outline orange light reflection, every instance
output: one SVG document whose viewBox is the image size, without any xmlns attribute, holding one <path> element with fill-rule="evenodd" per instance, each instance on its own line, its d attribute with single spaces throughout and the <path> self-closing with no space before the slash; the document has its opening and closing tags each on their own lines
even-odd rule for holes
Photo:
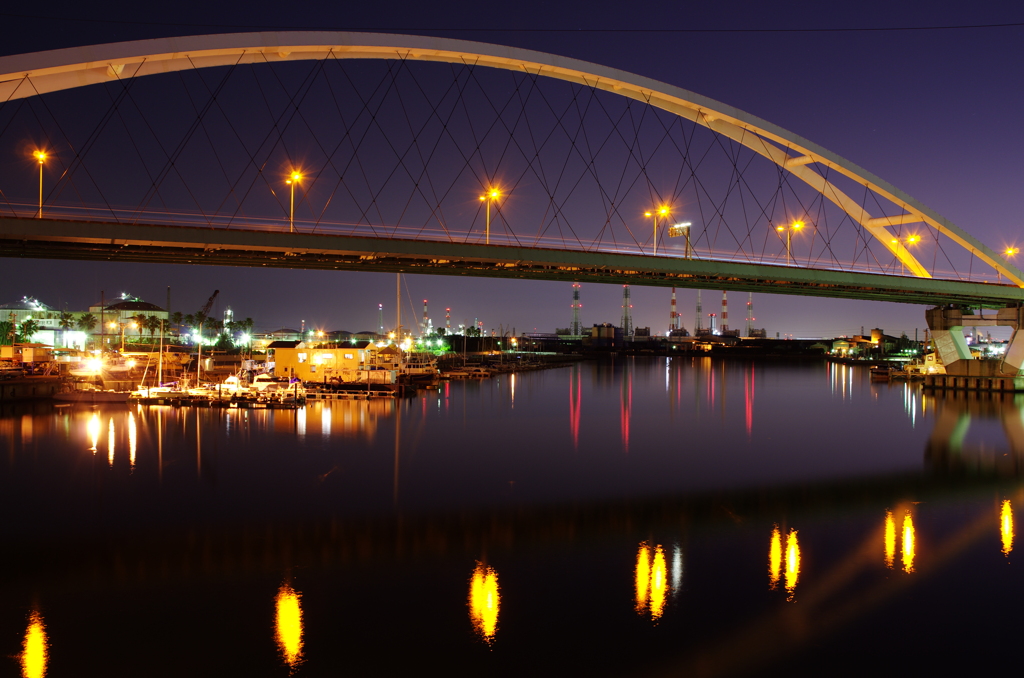
<svg viewBox="0 0 1024 678">
<path fill-rule="evenodd" d="M 303 636 L 303 627 L 300 594 L 293 589 L 289 583 L 283 583 L 280 588 L 275 599 L 276 607 L 276 640 L 283 658 L 290 668 L 295 669 L 302 659 Z"/>
<path fill-rule="evenodd" d="M 771 537 L 769 557 L 769 568 L 770 588 L 774 590 L 777 586 L 781 577 L 782 569 L 782 554 L 781 535 L 777 524 L 773 529 Z"/>
<path fill-rule="evenodd" d="M 892 568 L 894 564 L 896 545 L 896 525 L 891 510 L 886 510 L 885 520 L 884 535 L 885 563 L 887 568 Z"/>
<path fill-rule="evenodd" d="M 787 600 L 793 600 L 794 595 L 800 572 L 801 558 L 800 549 L 797 537 L 797 531 L 791 529 L 787 537 L 786 558 L 785 585 L 789 595 Z"/>
<path fill-rule="evenodd" d="M 1001 507 L 1000 524 L 1000 529 L 1002 544 L 1002 553 L 1007 557 L 1012 550 L 1014 537 L 1013 512 L 1011 504 L 1009 500 L 1004 500 Z"/>
<path fill-rule="evenodd" d="M 497 575 L 494 569 L 477 562 L 472 577 L 470 585 L 469 601 L 470 617 L 476 631 L 488 644 L 492 643 L 496 634 L 500 603 L 500 595 Z"/>
<path fill-rule="evenodd" d="M 42 618 L 36 610 L 30 614 L 29 623 L 24 638 L 21 658 L 22 674 L 23 678 L 43 678 L 46 672 L 48 657 L 48 646 L 46 633 Z"/>
<path fill-rule="evenodd" d="M 908 511 L 905 515 L 903 525 L 902 562 L 904 571 L 909 573 L 914 571 L 914 565 L 916 541 L 915 530 L 911 513 Z"/>
</svg>

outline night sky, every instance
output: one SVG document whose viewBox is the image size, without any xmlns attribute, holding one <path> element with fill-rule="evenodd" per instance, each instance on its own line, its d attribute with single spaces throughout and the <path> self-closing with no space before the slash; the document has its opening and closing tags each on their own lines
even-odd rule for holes
<svg viewBox="0 0 1024 678">
<path fill-rule="evenodd" d="M 867 169 L 957 224 L 997 251 L 1019 243 L 1018 203 L 1024 130 L 1016 123 L 1022 102 L 1024 10 L 971 3 L 934 2 L 788 3 L 556 3 L 527 1 L 488 7 L 474 2 L 286 3 L 257 1 L 242 3 L 178 2 L 172 12 L 160 4 L 108 2 L 101 9 L 71 3 L 21 4 L 16 11 L 0 10 L 0 54 L 7 55 L 84 45 L 191 34 L 309 29 L 415 33 L 503 44 L 582 59 L 657 79 L 732 105 L 789 130 Z M 109 296 L 125 291 L 163 306 L 168 284 L 174 311 L 195 312 L 215 289 L 221 290 L 215 313 L 230 305 L 238 317 L 253 317 L 259 331 L 300 325 L 355 332 L 377 328 L 377 303 L 385 303 L 387 325 L 394 316 L 395 280 L 391 274 L 328 273 L 0 259 L 0 302 L 29 295 L 51 305 L 79 310 L 98 301 L 101 289 Z M 406 283 L 418 318 L 421 299 L 428 298 L 435 325 L 443 324 L 444 307 L 451 306 L 453 324 L 483 320 L 485 328 L 515 327 L 517 332 L 567 327 L 571 318 L 570 284 L 458 279 L 435 276 L 407 276 Z M 893 335 L 925 327 L 922 306 L 810 299 L 759 294 L 754 297 L 756 324 L 773 335 L 824 336 L 858 333 L 861 327 L 881 327 Z M 669 321 L 669 290 L 633 287 L 634 324 L 663 334 Z M 621 289 L 617 286 L 583 286 L 583 323 L 619 322 Z M 695 291 L 679 290 L 683 325 L 692 330 Z M 25 164 L 0 158 L 0 189 Z M 746 295 L 732 294 L 732 327 L 741 326 Z M 719 294 L 704 292 L 705 311 L 718 309 Z"/>
</svg>

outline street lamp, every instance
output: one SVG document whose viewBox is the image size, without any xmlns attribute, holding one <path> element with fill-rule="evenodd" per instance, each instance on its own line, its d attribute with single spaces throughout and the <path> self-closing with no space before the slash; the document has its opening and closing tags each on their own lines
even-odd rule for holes
<svg viewBox="0 0 1024 678">
<path fill-rule="evenodd" d="M 123 354 L 125 347 L 125 329 L 129 326 L 133 328 L 137 327 L 135 322 L 126 323 L 124 322 L 117 322 L 111 321 L 108 326 L 110 329 L 114 330 L 120 328 L 121 340 L 121 351 Z"/>
<path fill-rule="evenodd" d="M 1009 246 L 1004 249 L 1003 255 L 1007 258 L 1013 257 L 1018 254 L 1020 250 L 1019 247 Z M 1001 273 L 997 268 L 997 281 L 1001 283 Z"/>
<path fill-rule="evenodd" d="M 801 230 L 805 224 L 801 221 L 797 221 L 789 226 L 778 226 L 776 229 L 778 233 L 786 232 L 786 244 L 787 266 L 791 266 L 791 240 L 792 232 Z"/>
<path fill-rule="evenodd" d="M 290 232 L 294 233 L 294 202 L 295 186 L 302 178 L 301 173 L 293 170 L 289 179 L 286 180 L 286 184 L 290 184 L 290 207 L 289 218 Z"/>
<path fill-rule="evenodd" d="M 908 236 L 902 241 L 908 245 L 913 245 L 921 241 L 920 235 L 912 234 Z M 905 271 L 905 264 L 902 257 L 898 257 L 901 263 L 901 275 L 904 275 Z M 901 241 L 899 238 L 895 238 L 890 241 L 894 245 L 898 245 Z"/>
<path fill-rule="evenodd" d="M 500 196 L 500 192 L 496 189 L 492 188 L 485 195 L 480 196 L 480 200 L 486 202 L 486 211 L 485 244 L 489 244 L 489 237 L 491 216 L 491 202 L 498 199 Z"/>
<path fill-rule="evenodd" d="M 663 205 L 653 211 L 647 211 L 643 214 L 647 217 L 653 217 L 654 228 L 653 229 L 654 236 L 653 251 L 653 255 L 656 256 L 657 252 L 658 216 L 667 217 L 670 212 L 669 206 Z"/>
<path fill-rule="evenodd" d="M 42 218 L 43 198 L 43 169 L 47 155 L 45 151 L 38 150 L 33 153 L 33 156 L 37 159 L 39 166 L 39 206 L 37 216 L 37 218 Z"/>
</svg>

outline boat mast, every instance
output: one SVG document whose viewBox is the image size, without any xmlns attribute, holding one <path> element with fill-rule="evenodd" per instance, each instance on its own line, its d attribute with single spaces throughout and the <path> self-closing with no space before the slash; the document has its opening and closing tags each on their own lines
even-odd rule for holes
<svg viewBox="0 0 1024 678">
<path fill-rule="evenodd" d="M 163 351 L 164 327 L 164 320 L 160 319 L 160 337 L 159 350 L 158 373 L 158 386 L 162 386 L 162 373 Z"/>
</svg>

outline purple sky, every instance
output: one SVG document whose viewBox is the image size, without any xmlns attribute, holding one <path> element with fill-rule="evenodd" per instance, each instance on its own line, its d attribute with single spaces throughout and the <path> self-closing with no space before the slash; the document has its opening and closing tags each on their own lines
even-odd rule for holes
<svg viewBox="0 0 1024 678">
<path fill-rule="evenodd" d="M 517 46 L 595 62 L 661 80 L 738 107 L 815 142 L 880 176 L 996 249 L 1019 243 L 1016 196 L 1021 180 L 1020 150 L 1024 147 L 1024 130 L 1012 123 L 1021 111 L 1022 27 L 935 30 L 836 32 L 832 31 L 746 32 L 756 29 L 815 29 L 953 26 L 1024 22 L 1024 10 L 986 8 L 964 3 L 776 3 L 580 3 L 520 2 L 490 10 L 472 2 L 424 3 L 235 3 L 235 10 L 211 9 L 213 3 L 181 2 L 173 14 L 144 4 L 114 1 L 99 13 L 79 5 L 19 6 L 18 13 L 0 12 L 0 53 L 9 54 L 161 36 L 240 31 L 314 28 L 409 32 L 418 28 L 435 35 Z M 385 303 L 387 318 L 394 318 L 393 275 L 99 264 L 0 259 L 0 299 L 10 301 L 28 293 L 50 304 L 83 309 L 105 291 L 109 297 L 125 290 L 162 306 L 168 284 L 172 287 L 174 309 L 196 311 L 214 289 L 221 289 L 218 306 L 231 305 L 237 316 L 255 318 L 260 329 L 306 324 L 331 329 L 366 330 L 377 326 L 377 303 Z M 450 305 L 454 324 L 481 318 L 487 328 L 551 331 L 570 322 L 571 285 L 409 275 L 408 294 L 420 315 L 420 300 L 428 297 L 435 325 L 443 323 L 443 308 Z M 891 334 L 925 327 L 922 306 L 809 299 L 759 294 L 754 299 L 758 327 L 794 336 L 833 336 L 879 325 Z M 669 317 L 669 290 L 633 286 L 634 324 L 663 333 Z M 619 322 L 620 286 L 583 286 L 583 323 Z M 678 291 L 684 326 L 693 327 L 695 291 Z M 728 29 L 733 32 L 592 32 L 580 29 Z M 732 294 L 732 326 L 742 325 L 744 294 Z M 704 292 L 705 311 L 717 310 L 720 294 Z M 338 300 L 324 305 L 324 293 Z"/>
</svg>

